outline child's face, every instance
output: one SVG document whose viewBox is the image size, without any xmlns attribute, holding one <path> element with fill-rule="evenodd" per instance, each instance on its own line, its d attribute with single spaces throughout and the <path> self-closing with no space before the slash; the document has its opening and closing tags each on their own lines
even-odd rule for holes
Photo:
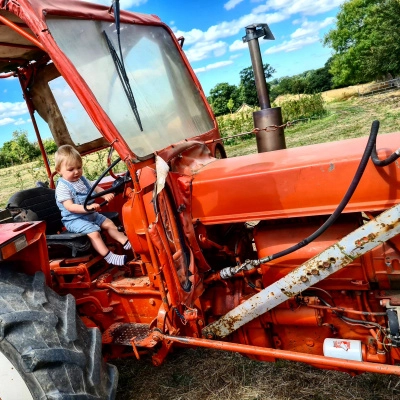
<svg viewBox="0 0 400 400">
<path fill-rule="evenodd" d="M 64 179 L 70 182 L 74 182 L 78 180 L 82 175 L 82 165 L 78 163 L 71 163 L 63 162 L 61 165 L 59 173 Z"/>
</svg>

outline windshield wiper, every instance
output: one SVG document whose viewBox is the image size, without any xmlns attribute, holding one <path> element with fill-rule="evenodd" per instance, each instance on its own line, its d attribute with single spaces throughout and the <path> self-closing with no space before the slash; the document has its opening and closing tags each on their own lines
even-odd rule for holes
<svg viewBox="0 0 400 400">
<path fill-rule="evenodd" d="M 141 131 L 143 131 L 143 129 L 140 117 L 135 100 L 129 80 L 126 71 L 123 61 L 119 57 L 112 43 L 108 37 L 105 31 L 103 31 L 109 50 L 113 60 L 121 82 L 129 103 L 131 107 Z"/>
</svg>

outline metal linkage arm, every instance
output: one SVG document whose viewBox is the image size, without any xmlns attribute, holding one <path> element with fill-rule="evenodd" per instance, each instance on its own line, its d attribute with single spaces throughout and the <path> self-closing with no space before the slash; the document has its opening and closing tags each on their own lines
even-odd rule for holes
<svg viewBox="0 0 400 400">
<path fill-rule="evenodd" d="M 218 337 L 223 338 L 249 322 L 303 291 L 316 284 L 349 264 L 355 259 L 400 233 L 400 203 L 381 214 L 373 220 L 360 227 L 318 255 L 309 260 L 282 278 L 261 291 L 232 310 L 218 320 L 207 326 L 202 331 L 203 337 L 209 338 Z"/>
</svg>

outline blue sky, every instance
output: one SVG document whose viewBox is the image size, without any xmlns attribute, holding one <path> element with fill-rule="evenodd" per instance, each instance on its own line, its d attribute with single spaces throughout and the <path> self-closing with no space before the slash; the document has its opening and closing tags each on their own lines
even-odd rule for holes
<svg viewBox="0 0 400 400">
<path fill-rule="evenodd" d="M 176 35 L 185 37 L 184 50 L 201 83 L 206 94 L 217 84 L 223 82 L 239 85 L 239 71 L 251 65 L 247 43 L 243 45 L 241 37 L 245 35 L 245 26 L 255 23 L 267 23 L 275 37 L 275 41 L 259 40 L 264 63 L 270 64 L 276 71 L 273 78 L 297 74 L 307 70 L 322 67 L 331 54 L 331 49 L 323 47 L 321 43 L 324 33 L 335 26 L 335 17 L 343 0 L 167 0 L 120 0 L 121 8 L 142 13 L 154 14 L 160 17 L 163 22 L 170 26 Z M 23 101 L 20 89 L 16 79 L 1 79 L 0 84 L 0 144 L 12 138 L 12 132 L 19 129 L 28 130 L 30 141 L 35 139 L 29 116 Z M 93 2 L 109 5 L 112 0 L 98 0 Z M 49 136 L 49 132 L 45 130 L 43 136 Z M 44 125 L 39 121 L 40 128 Z"/>
</svg>

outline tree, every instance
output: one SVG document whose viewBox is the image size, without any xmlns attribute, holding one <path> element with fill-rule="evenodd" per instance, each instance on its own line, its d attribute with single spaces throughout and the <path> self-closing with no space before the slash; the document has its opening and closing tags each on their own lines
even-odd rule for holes
<svg viewBox="0 0 400 400">
<path fill-rule="evenodd" d="M 253 69 L 252 67 L 248 67 L 240 71 L 239 99 L 240 103 L 245 103 L 252 106 L 258 106 L 259 104 L 256 87 Z M 272 77 L 272 74 L 276 72 L 273 67 L 266 63 L 267 64 L 263 64 L 263 67 L 265 79 L 268 79 Z"/>
<path fill-rule="evenodd" d="M 20 130 L 13 132 L 13 136 L 12 145 L 13 152 L 16 156 L 16 158 L 21 160 L 27 162 L 31 161 L 40 155 L 40 151 L 38 146 L 30 142 L 29 143 L 28 135 L 27 131 Z"/>
<path fill-rule="evenodd" d="M 215 115 L 218 116 L 226 114 L 229 112 L 228 103 L 231 98 L 235 106 L 239 107 L 237 102 L 238 94 L 238 89 L 236 85 L 231 85 L 227 83 L 220 83 L 210 90 L 210 96 L 208 97 L 208 101 L 212 108 Z"/>
<path fill-rule="evenodd" d="M 324 44 L 333 48 L 335 52 L 332 58 L 332 62 L 330 71 L 333 75 L 333 82 L 335 86 L 363 83 L 372 80 L 389 75 L 394 76 L 400 72 L 400 25 L 397 20 L 400 13 L 400 2 L 396 0 L 347 0 L 340 8 L 337 18 L 336 28 L 329 31 L 324 38 Z"/>
<path fill-rule="evenodd" d="M 43 145 L 47 154 L 54 154 L 57 150 L 57 146 L 54 140 L 50 138 L 48 138 L 43 140 Z"/>
<path fill-rule="evenodd" d="M 232 114 L 232 110 L 234 106 L 234 102 L 232 98 L 230 98 L 227 104 L 227 106 L 231 114 Z"/>
<path fill-rule="evenodd" d="M 305 93 L 311 94 L 326 91 L 332 89 L 332 73 L 331 75 L 330 70 L 331 58 L 325 63 L 325 67 L 314 70 L 308 71 L 306 78 L 306 84 Z"/>
<path fill-rule="evenodd" d="M 28 135 L 27 131 L 20 130 L 13 132 L 13 139 L 4 143 L 0 150 L 1 155 L 0 159 L 0 163 L 2 166 L 6 166 L 9 164 L 19 164 L 32 161 L 40 155 L 40 150 L 37 144 L 29 142 Z"/>
</svg>

